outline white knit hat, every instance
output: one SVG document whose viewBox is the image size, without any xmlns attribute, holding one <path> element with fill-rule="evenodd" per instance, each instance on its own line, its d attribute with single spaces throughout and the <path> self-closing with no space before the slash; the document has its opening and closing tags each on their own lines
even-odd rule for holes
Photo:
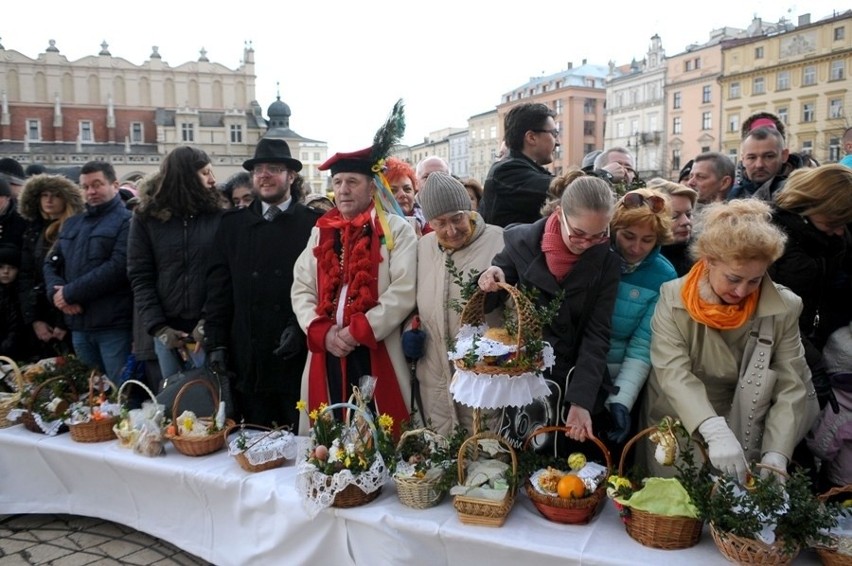
<svg viewBox="0 0 852 566">
<path fill-rule="evenodd" d="M 825 364 L 827 373 L 830 375 L 838 373 L 852 373 L 852 324 L 840 328 L 832 333 L 823 349 L 823 360 Z"/>
</svg>

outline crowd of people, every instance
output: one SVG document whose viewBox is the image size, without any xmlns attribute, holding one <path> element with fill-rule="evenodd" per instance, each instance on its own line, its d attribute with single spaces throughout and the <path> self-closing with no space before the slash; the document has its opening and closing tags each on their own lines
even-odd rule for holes
<svg viewBox="0 0 852 566">
<path fill-rule="evenodd" d="M 118 381 L 130 357 L 147 362 L 145 375 L 151 384 L 194 363 L 231 371 L 236 418 L 260 425 L 286 425 L 306 433 L 308 421 L 295 402 L 305 400 L 309 409 L 347 400 L 363 374 L 377 377 L 374 408 L 393 417 L 397 433 L 406 421 L 424 423 L 445 435 L 458 426 L 473 429 L 473 410 L 453 400 L 448 350 L 460 326 L 461 274 L 472 274 L 483 293 L 499 293 L 501 282 L 533 289 L 540 306 L 562 300 L 542 336 L 554 348 L 555 364 L 544 374 L 551 394 L 536 406 L 489 416 L 488 425 L 507 435 L 526 435 L 539 425 L 565 425 L 570 442 L 599 437 L 617 454 L 635 432 L 671 415 L 704 439 L 712 466 L 742 480 L 754 462 L 780 471 L 795 463 L 813 469 L 825 485 L 852 484 L 852 169 L 843 164 L 820 165 L 788 151 L 783 123 L 770 113 L 758 113 L 744 123 L 739 163 L 718 152 L 703 152 L 688 163 L 677 180 L 638 178 L 631 151 L 617 146 L 590 153 L 577 168 L 556 177 L 547 170 L 559 141 L 553 111 L 541 104 L 519 104 L 507 113 L 504 126 L 506 151 L 483 181 L 456 178 L 445 161 L 433 156 L 413 165 L 388 155 L 389 146 L 336 153 L 319 168 L 330 172 L 333 196 L 308 194 L 299 173 L 302 167 L 284 140 L 262 138 L 242 172 L 218 187 L 209 157 L 198 147 L 180 146 L 167 155 L 157 173 L 123 190 L 110 163 L 95 161 L 82 166 L 78 183 L 56 174 L 25 175 L 15 160 L 0 159 L 0 354 L 26 361 L 69 352 Z M 416 358 L 403 351 L 404 334 L 413 327 L 427 337 Z M 640 464 L 656 470 L 654 459 L 646 454 Z M 852 128 L 843 139 L 852 156 Z M 485 316 L 500 325 L 497 309 Z"/>
</svg>

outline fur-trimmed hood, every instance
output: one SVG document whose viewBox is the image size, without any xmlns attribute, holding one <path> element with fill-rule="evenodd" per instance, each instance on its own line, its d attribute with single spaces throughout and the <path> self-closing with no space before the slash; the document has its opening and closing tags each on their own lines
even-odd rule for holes
<svg viewBox="0 0 852 566">
<path fill-rule="evenodd" d="M 68 206 L 76 213 L 82 212 L 84 208 L 84 200 L 83 193 L 77 185 L 62 175 L 40 174 L 28 179 L 18 199 L 19 211 L 24 218 L 30 221 L 34 221 L 41 218 L 40 209 L 40 194 L 46 190 L 56 190 Z"/>
</svg>

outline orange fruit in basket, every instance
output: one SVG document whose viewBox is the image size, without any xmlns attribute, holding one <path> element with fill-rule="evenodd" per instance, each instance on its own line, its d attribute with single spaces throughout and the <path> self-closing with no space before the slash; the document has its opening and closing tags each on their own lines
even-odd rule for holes
<svg viewBox="0 0 852 566">
<path fill-rule="evenodd" d="M 569 498 L 582 498 L 585 493 L 585 485 L 581 479 L 577 476 L 572 474 L 567 474 L 560 479 L 557 486 L 557 493 L 560 498 L 568 499 Z"/>
</svg>

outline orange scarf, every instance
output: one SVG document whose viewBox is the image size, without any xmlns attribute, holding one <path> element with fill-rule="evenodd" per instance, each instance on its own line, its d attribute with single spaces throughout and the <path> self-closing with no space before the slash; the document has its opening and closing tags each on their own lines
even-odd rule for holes
<svg viewBox="0 0 852 566">
<path fill-rule="evenodd" d="M 734 305 L 710 303 L 701 298 L 700 293 L 702 282 L 707 280 L 707 269 L 706 262 L 700 261 L 694 265 L 686 276 L 682 289 L 681 296 L 687 311 L 694 320 L 716 330 L 729 330 L 739 328 L 749 320 L 756 310 L 759 297 L 759 289 L 748 296 L 739 304 Z"/>
</svg>

